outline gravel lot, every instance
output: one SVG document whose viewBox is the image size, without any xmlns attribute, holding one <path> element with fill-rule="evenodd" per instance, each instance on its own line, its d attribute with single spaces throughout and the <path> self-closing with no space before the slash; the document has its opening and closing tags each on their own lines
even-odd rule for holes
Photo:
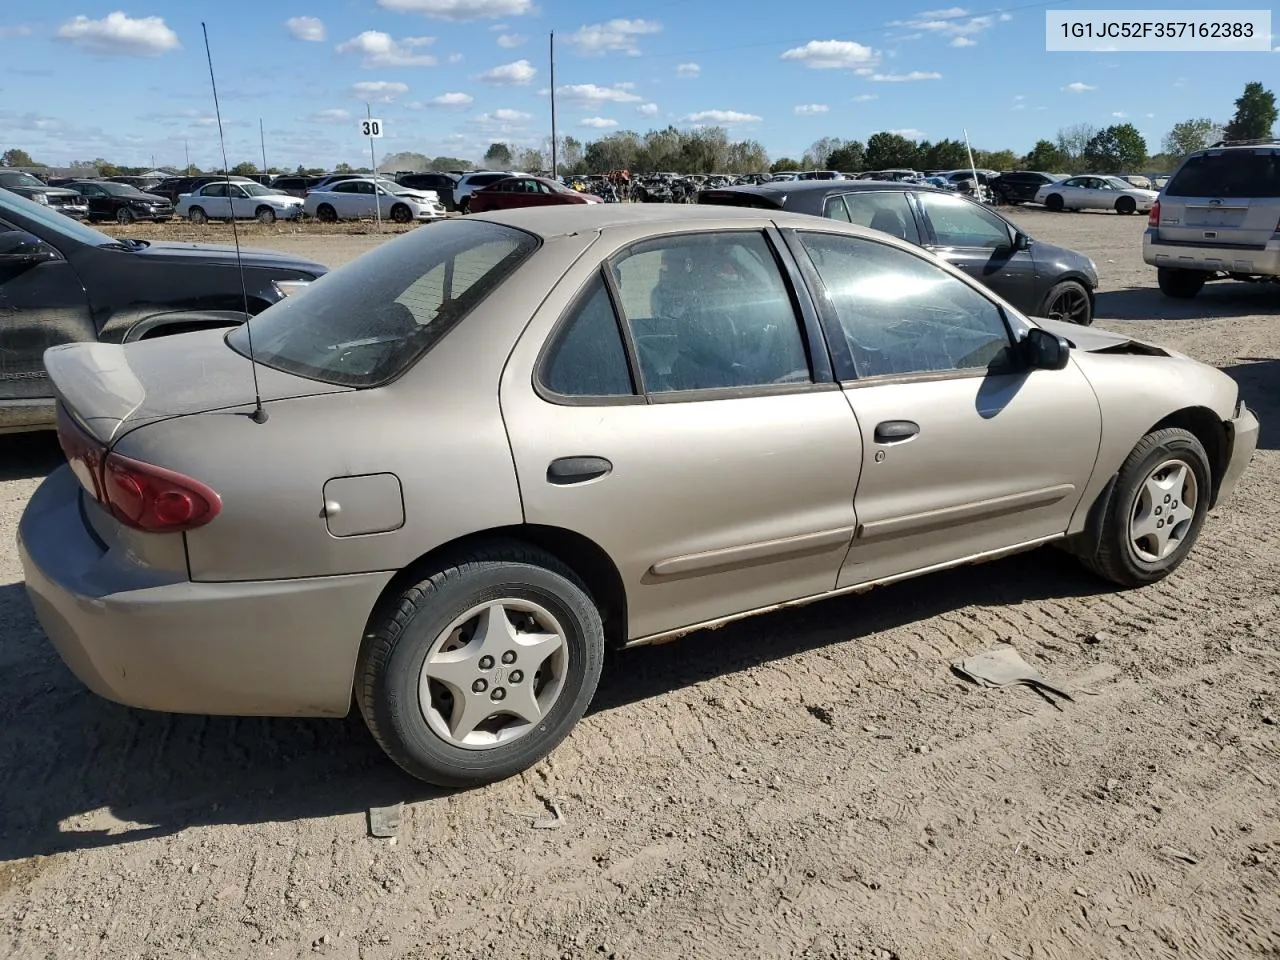
<svg viewBox="0 0 1280 960">
<path fill-rule="evenodd" d="M 487 789 L 440 796 L 396 773 L 353 717 L 344 722 L 172 717 L 119 708 L 84 691 L 44 642 L 25 597 L 12 538 L 26 498 L 58 458 L 49 438 L 0 439 L 0 721 L 0 767 L 8 784 L 0 811 L 0 955 L 18 958 L 649 958 L 1239 958 L 1280 952 L 1280 647 L 1276 643 L 1280 549 L 1279 287 L 1214 286 L 1189 304 L 1162 299 L 1139 253 L 1144 217 L 1016 212 L 1031 234 L 1088 252 L 1103 274 L 1098 324 L 1157 340 L 1228 370 L 1265 421 L 1260 450 L 1234 498 L 1212 515 L 1193 557 L 1167 582 L 1139 591 L 1115 593 L 1051 549 L 737 624 L 618 657 L 608 666 L 593 710 L 551 759 L 526 775 Z M 1028 690 L 979 691 L 954 677 L 951 662 L 1008 640 L 1052 680 L 1080 693 L 1059 711 Z M 247 230 L 244 242 L 300 252 L 336 266 L 379 242 L 372 234 L 318 235 L 283 227 Z M 403 830 L 396 843 L 366 836 L 367 807 L 406 800 Z M 564 815 L 560 829 L 534 828 L 553 801 Z"/>
</svg>

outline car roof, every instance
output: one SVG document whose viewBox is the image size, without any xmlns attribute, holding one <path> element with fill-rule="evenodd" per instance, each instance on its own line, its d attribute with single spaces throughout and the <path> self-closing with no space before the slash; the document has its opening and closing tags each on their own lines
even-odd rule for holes
<svg viewBox="0 0 1280 960">
<path fill-rule="evenodd" d="M 824 220 L 811 215 L 775 210 L 714 205 L 662 204 L 588 204 L 528 207 L 469 215 L 466 220 L 479 219 L 507 225 L 547 238 L 589 231 L 600 231 L 612 228 L 647 225 L 664 227 L 739 220 L 752 223 L 773 222 L 786 227 L 814 228 L 818 224 L 846 228 L 852 225 L 842 221 Z M 881 232 L 859 229 L 867 235 L 879 239 L 886 235 Z"/>
<path fill-rule="evenodd" d="M 864 192 L 891 189 L 899 191 L 909 189 L 953 195 L 952 191 L 945 190 L 926 184 L 912 183 L 908 184 L 898 181 L 860 180 L 790 180 L 766 182 L 754 185 L 744 185 L 716 188 L 716 192 L 727 191 L 768 196 L 802 194 L 807 192 L 824 193 Z"/>
</svg>

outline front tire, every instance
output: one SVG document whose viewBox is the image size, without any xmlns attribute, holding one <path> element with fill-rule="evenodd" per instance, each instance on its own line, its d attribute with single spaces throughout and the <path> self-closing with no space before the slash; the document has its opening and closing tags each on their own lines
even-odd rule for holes
<svg viewBox="0 0 1280 960">
<path fill-rule="evenodd" d="M 1083 326 L 1088 326 L 1093 322 L 1092 305 L 1088 290 L 1079 282 L 1072 280 L 1065 280 L 1053 286 L 1045 297 L 1041 315 L 1050 319 L 1073 323 Z"/>
<path fill-rule="evenodd" d="M 1160 267 L 1157 272 L 1158 288 L 1167 296 L 1180 299 L 1190 299 L 1195 297 L 1200 291 L 1206 282 L 1207 274 L 1197 271 Z"/>
<path fill-rule="evenodd" d="M 1045 204 L 1046 209 L 1052 212 L 1062 212 L 1064 208 L 1065 204 L 1062 196 L 1055 193 L 1046 197 Z"/>
<path fill-rule="evenodd" d="M 208 223 L 209 219 L 205 211 L 199 207 L 193 207 L 189 212 L 188 217 L 191 223 L 199 225 L 203 225 Z"/>
<path fill-rule="evenodd" d="M 1124 587 L 1144 586 L 1164 578 L 1179 566 L 1193 547 L 1207 514 L 1213 485 L 1208 458 L 1200 441 L 1191 432 L 1178 428 L 1165 428 L 1144 436 L 1121 467 L 1112 499 L 1105 516 L 1097 551 L 1081 558 L 1087 567 L 1102 577 Z"/>
<path fill-rule="evenodd" d="M 132 211 L 126 207 L 122 207 L 117 210 L 115 217 L 116 222 L 121 225 L 129 225 L 135 222 L 136 217 Z"/>
<path fill-rule="evenodd" d="M 403 224 L 411 222 L 413 218 L 412 212 L 406 204 L 397 204 L 390 210 L 390 217 L 393 222 Z"/>
<path fill-rule="evenodd" d="M 1132 197 L 1122 196 L 1115 201 L 1115 209 L 1117 213 L 1125 215 L 1132 215 L 1136 210 L 1136 202 Z"/>
<path fill-rule="evenodd" d="M 376 612 L 361 651 L 356 676 L 356 700 L 373 737 L 396 764 L 416 778 L 444 787 L 463 788 L 497 781 L 524 771 L 545 757 L 566 737 L 588 707 L 600 677 L 604 647 L 602 620 L 588 591 L 575 574 L 554 557 L 533 548 L 513 543 L 480 548 L 453 560 L 398 595 Z"/>
<path fill-rule="evenodd" d="M 261 206 L 255 212 L 255 218 L 259 223 L 266 224 L 271 224 L 275 222 L 277 218 L 275 211 L 271 207 L 265 206 Z"/>
</svg>

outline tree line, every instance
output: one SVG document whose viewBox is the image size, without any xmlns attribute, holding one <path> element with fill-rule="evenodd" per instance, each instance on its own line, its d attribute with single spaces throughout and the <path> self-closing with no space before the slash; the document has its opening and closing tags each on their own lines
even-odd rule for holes
<svg viewBox="0 0 1280 960">
<path fill-rule="evenodd" d="M 638 172 L 709 173 L 738 174 L 813 169 L 831 169 L 849 172 L 895 168 L 951 170 L 970 166 L 969 151 L 962 140 L 915 141 L 892 131 L 874 133 L 865 142 L 823 136 L 799 157 L 772 158 L 755 139 L 733 140 L 723 127 L 682 129 L 672 126 L 644 133 L 624 129 L 587 143 L 570 136 L 556 138 L 557 171 L 566 174 L 587 174 L 626 169 Z M 1059 129 L 1054 139 L 1039 139 L 1028 153 L 1020 155 L 1011 150 L 972 150 L 973 166 L 998 170 L 1019 168 L 1064 173 L 1110 173 L 1169 172 L 1186 155 L 1222 139 L 1239 140 L 1270 138 L 1277 121 L 1276 95 L 1258 82 L 1250 82 L 1236 101 L 1234 117 L 1222 123 L 1203 117 L 1178 122 L 1167 132 L 1154 156 L 1139 130 L 1128 121 L 1101 128 L 1083 122 Z M 547 137 L 540 147 L 523 147 L 503 142 L 492 142 L 483 157 L 482 168 L 542 171 L 551 168 L 551 140 Z M 402 152 L 388 155 L 378 165 L 381 172 L 438 172 L 473 169 L 473 162 L 461 158 Z M 38 166 L 25 151 L 13 147 L 0 155 L 0 166 Z M 145 168 L 121 167 L 99 158 L 82 165 L 97 168 L 102 176 L 143 172 Z M 261 171 L 248 160 L 230 169 L 232 175 L 253 175 Z M 300 166 L 289 173 L 317 176 L 331 171 Z M 369 172 L 369 168 L 342 164 L 333 172 Z M 273 167 L 265 173 L 287 172 Z"/>
</svg>

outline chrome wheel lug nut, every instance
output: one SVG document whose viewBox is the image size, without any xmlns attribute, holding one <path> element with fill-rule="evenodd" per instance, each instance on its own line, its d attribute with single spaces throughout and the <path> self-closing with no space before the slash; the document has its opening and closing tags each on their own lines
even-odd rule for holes
<svg viewBox="0 0 1280 960">
<path fill-rule="evenodd" d="M 1164 497 L 1164 501 L 1165 503 L 1169 503 L 1172 499 L 1171 495 L 1166 494 Z"/>
<path fill-rule="evenodd" d="M 487 688 L 487 682 L 483 679 L 476 679 L 472 686 L 472 690 L 477 693 L 483 693 Z"/>
<path fill-rule="evenodd" d="M 493 688 L 491 695 L 491 699 L 494 701 L 502 701 L 506 695 L 504 688 L 500 687 Z"/>
<path fill-rule="evenodd" d="M 491 669 L 494 665 L 494 657 L 486 655 L 481 657 L 478 662 L 479 669 L 486 671 Z"/>
<path fill-rule="evenodd" d="M 523 673 L 519 670 L 514 670 L 510 672 L 509 681 L 512 684 L 517 684 L 521 682 L 523 678 Z"/>
<path fill-rule="evenodd" d="M 508 651 L 503 653 L 501 659 L 503 664 L 510 664 L 516 662 L 516 653 L 513 651 Z"/>
</svg>

